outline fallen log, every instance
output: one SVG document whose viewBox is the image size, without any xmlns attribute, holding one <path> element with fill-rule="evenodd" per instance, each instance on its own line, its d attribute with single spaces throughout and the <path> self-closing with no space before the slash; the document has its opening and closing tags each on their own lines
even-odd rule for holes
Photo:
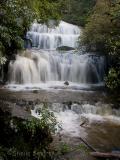
<svg viewBox="0 0 120 160">
<path fill-rule="evenodd" d="M 90 154 L 95 157 L 100 158 L 119 158 L 120 160 L 120 153 L 114 153 L 110 152 L 112 153 L 108 153 L 96 152 L 91 152 Z"/>
<path fill-rule="evenodd" d="M 88 142 L 83 139 L 84 138 L 79 137 L 80 140 L 91 150 L 95 152 L 96 152 L 96 148 L 95 150 Z"/>
</svg>

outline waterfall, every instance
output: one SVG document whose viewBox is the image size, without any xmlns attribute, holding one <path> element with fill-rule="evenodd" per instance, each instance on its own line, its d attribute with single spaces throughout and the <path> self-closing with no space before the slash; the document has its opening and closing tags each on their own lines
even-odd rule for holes
<svg viewBox="0 0 120 160">
<path fill-rule="evenodd" d="M 72 50 L 73 51 L 57 51 L 56 48 L 62 46 L 76 47 L 78 38 L 80 36 L 81 30 L 79 27 L 65 22 L 61 21 L 58 26 L 50 27 L 44 24 L 39 24 L 36 22 L 33 23 L 31 27 L 30 31 L 28 31 L 27 36 L 32 41 L 33 47 L 31 50 L 27 51 L 20 55 L 18 54 L 15 61 L 11 61 L 9 65 L 9 83 L 12 84 L 36 84 L 52 82 L 63 82 L 67 81 L 82 84 L 98 84 L 102 82 L 103 82 L 104 75 L 105 71 L 105 59 L 103 56 L 99 56 L 94 54 L 81 54 L 81 51 L 76 52 Z"/>
<path fill-rule="evenodd" d="M 81 31 L 80 28 L 74 25 L 69 24 L 63 21 L 61 21 L 59 25 L 56 27 L 51 27 L 51 28 L 44 24 L 40 24 L 36 22 L 35 21 L 31 27 L 30 31 L 27 33 L 27 37 L 30 39 L 31 39 L 33 46 L 34 47 L 41 49 L 45 49 L 54 50 L 58 47 L 63 46 L 69 46 L 74 48 L 77 47 L 77 41 Z"/>
<path fill-rule="evenodd" d="M 81 83 L 87 84 L 88 83 L 99 83 L 103 81 L 103 77 L 105 69 L 104 62 L 105 61 L 104 57 L 100 57 L 95 55 L 88 54 L 82 55 L 70 53 L 64 53 L 41 51 L 35 51 L 33 50 L 30 54 L 29 52 L 29 57 L 26 57 L 17 55 L 15 61 L 11 61 L 9 65 L 9 79 L 10 83 L 24 84 L 29 83 L 37 83 L 51 81 L 67 81 Z"/>
</svg>

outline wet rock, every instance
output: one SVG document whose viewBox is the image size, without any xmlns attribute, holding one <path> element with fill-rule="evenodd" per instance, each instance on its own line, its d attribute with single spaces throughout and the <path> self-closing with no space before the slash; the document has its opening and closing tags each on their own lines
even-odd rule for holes
<svg viewBox="0 0 120 160">
<path fill-rule="evenodd" d="M 17 51 L 15 49 L 14 53 L 10 54 L 8 57 L 8 62 L 13 61 L 17 60 L 16 59 L 16 57 Z"/>
<path fill-rule="evenodd" d="M 16 105 L 23 106 L 27 105 L 26 104 L 26 101 L 24 100 L 17 100 Z"/>
<path fill-rule="evenodd" d="M 29 112 L 24 109 L 22 109 L 24 108 L 17 105 L 7 101 L 4 101 L 0 100 L 0 110 L 2 110 L 4 112 L 8 113 L 13 117 L 22 118 L 23 119 L 27 119 L 31 118 L 31 116 L 30 112 Z"/>
<path fill-rule="evenodd" d="M 70 84 L 68 83 L 70 82 L 66 81 L 65 80 L 64 85 L 68 85 L 67 86 Z"/>
<path fill-rule="evenodd" d="M 0 81 L 0 85 L 5 85 L 5 82 L 1 80 Z"/>
<path fill-rule="evenodd" d="M 39 91 L 37 90 L 33 90 L 33 93 L 39 93 Z"/>
<path fill-rule="evenodd" d="M 65 51 L 75 50 L 75 48 L 67 46 L 61 46 L 56 48 L 58 49 L 56 50 Z"/>
<path fill-rule="evenodd" d="M 53 111 L 57 111 L 58 112 L 63 111 L 63 109 L 64 105 L 61 103 L 52 103 L 51 107 Z"/>
<path fill-rule="evenodd" d="M 71 107 L 72 111 L 73 111 L 78 114 L 82 114 L 83 110 L 82 112 L 82 105 L 80 105 L 76 103 L 72 104 Z"/>
</svg>

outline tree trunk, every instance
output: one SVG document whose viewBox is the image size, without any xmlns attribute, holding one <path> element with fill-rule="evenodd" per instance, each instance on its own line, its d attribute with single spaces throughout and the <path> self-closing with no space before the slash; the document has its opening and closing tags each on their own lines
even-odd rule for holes
<svg viewBox="0 0 120 160">
<path fill-rule="evenodd" d="M 91 155 L 95 157 L 104 158 L 116 158 L 120 159 L 120 153 L 107 153 L 95 152 L 91 152 Z"/>
</svg>

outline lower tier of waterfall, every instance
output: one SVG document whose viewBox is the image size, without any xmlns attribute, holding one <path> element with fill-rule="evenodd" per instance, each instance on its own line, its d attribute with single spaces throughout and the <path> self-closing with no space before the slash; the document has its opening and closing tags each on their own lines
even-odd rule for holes
<svg viewBox="0 0 120 160">
<path fill-rule="evenodd" d="M 57 119 L 57 120 L 61 125 L 62 130 L 62 134 L 68 134 L 73 137 L 74 136 L 80 137 L 79 136 L 81 133 L 81 127 L 90 126 L 94 123 L 94 126 L 96 123 L 99 127 L 101 123 L 106 123 L 108 122 L 112 124 L 115 123 L 119 125 L 120 125 L 120 117 L 119 119 L 120 114 L 120 110 L 118 110 L 114 108 L 109 104 L 104 104 L 97 102 L 99 103 L 93 104 L 95 105 L 87 104 L 81 104 L 75 103 L 71 104 L 63 103 L 65 104 L 60 103 L 56 103 L 48 104 L 48 107 L 51 112 L 53 112 Z M 41 104 L 35 106 L 33 111 L 32 109 L 31 112 L 31 113 L 34 117 L 39 118 L 41 117 L 40 112 L 39 112 L 42 107 L 44 107 L 44 104 L 41 103 Z"/>
<path fill-rule="evenodd" d="M 99 84 L 103 82 L 105 71 L 105 57 L 92 54 L 80 54 L 76 52 L 72 51 L 59 53 L 56 51 L 45 51 L 31 50 L 29 51 L 25 51 L 25 52 L 22 56 L 18 55 L 17 54 L 16 59 L 15 61 L 11 61 L 9 65 L 9 83 L 12 84 L 36 84 L 54 82 L 63 82 L 68 81 L 69 83 L 86 84 Z"/>
</svg>

